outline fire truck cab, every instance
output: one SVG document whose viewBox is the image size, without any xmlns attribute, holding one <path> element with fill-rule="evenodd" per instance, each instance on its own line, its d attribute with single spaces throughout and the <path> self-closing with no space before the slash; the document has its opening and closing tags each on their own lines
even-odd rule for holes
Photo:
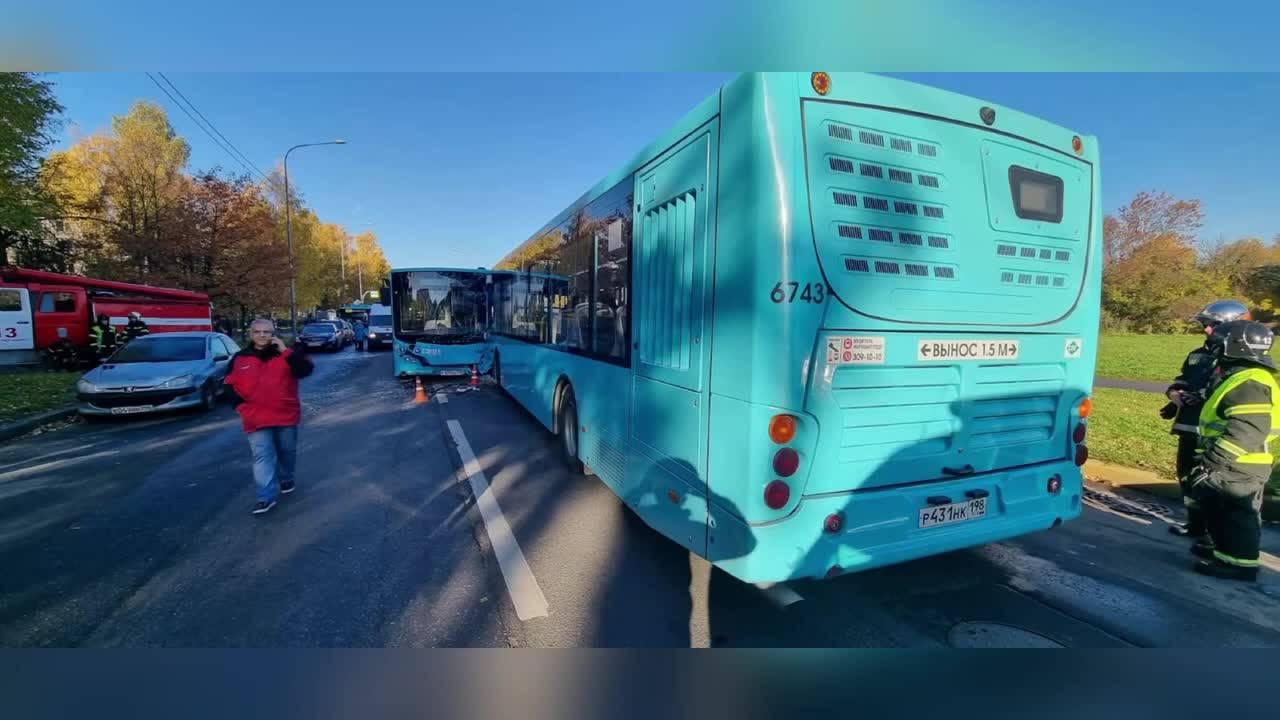
<svg viewBox="0 0 1280 720">
<path fill-rule="evenodd" d="M 117 332 L 122 332 L 130 312 L 138 312 L 152 333 L 212 330 L 209 297 L 201 293 L 9 267 L 0 267 L 0 365 L 37 364 L 55 347 L 72 352 L 82 360 L 94 359 L 89 332 L 98 315 L 106 315 Z"/>
</svg>

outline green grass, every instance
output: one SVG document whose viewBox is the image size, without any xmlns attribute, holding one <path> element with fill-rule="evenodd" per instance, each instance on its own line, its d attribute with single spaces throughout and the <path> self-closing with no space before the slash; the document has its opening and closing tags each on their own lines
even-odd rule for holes
<svg viewBox="0 0 1280 720">
<path fill-rule="evenodd" d="M 1095 388 L 1092 397 L 1094 405 L 1093 414 L 1088 423 L 1088 444 L 1090 457 L 1116 464 L 1149 470 L 1169 479 L 1176 478 L 1175 465 L 1176 437 L 1169 433 L 1170 422 L 1161 419 L 1157 413 L 1165 401 L 1160 395 L 1130 390 Z"/>
<path fill-rule="evenodd" d="M 1096 373 L 1098 377 L 1119 379 L 1170 382 L 1179 371 L 1182 363 L 1188 353 L 1204 342 L 1201 335 L 1104 335 L 1099 338 L 1099 348 Z M 1272 346 L 1273 357 L 1280 358 L 1276 353 L 1280 346 Z"/>
<path fill-rule="evenodd" d="M 27 371 L 0 373 L 0 422 L 67 405 L 74 401 L 74 387 L 81 374 L 68 373 L 33 371 Z"/>
</svg>

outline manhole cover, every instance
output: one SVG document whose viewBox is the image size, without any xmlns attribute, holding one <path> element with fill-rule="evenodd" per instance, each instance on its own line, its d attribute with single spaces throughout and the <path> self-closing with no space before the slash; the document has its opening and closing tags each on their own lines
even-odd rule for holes
<svg viewBox="0 0 1280 720">
<path fill-rule="evenodd" d="M 952 627 L 948 634 L 948 641 L 951 646 L 957 648 L 1059 648 L 1065 646 L 1042 635 L 1017 627 L 1000 623 L 988 622 L 962 622 Z"/>
</svg>

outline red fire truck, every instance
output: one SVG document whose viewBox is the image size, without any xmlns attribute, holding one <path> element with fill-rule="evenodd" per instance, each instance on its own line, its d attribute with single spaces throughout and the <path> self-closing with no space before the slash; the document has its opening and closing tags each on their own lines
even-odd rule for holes
<svg viewBox="0 0 1280 720">
<path fill-rule="evenodd" d="M 130 312 L 138 312 L 152 333 L 211 330 L 211 308 L 208 296 L 201 293 L 80 277 L 6 266 L 0 268 L 0 364 L 35 364 L 53 354 L 66 358 L 68 354 L 87 362 L 95 357 L 90 338 L 90 329 L 99 315 L 107 315 L 118 333 L 122 333 Z"/>
</svg>

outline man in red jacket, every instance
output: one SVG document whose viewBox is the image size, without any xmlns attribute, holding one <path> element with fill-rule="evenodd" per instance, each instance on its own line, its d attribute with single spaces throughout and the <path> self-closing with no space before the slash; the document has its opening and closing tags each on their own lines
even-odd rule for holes
<svg viewBox="0 0 1280 720">
<path fill-rule="evenodd" d="M 276 505 L 277 481 L 279 494 L 293 492 L 298 428 L 301 413 L 297 381 L 311 374 L 314 366 L 304 353 L 288 349 L 279 338 L 274 337 L 274 325 L 270 320 L 258 319 L 250 325 L 250 347 L 232 357 L 232 367 L 224 381 L 233 405 L 239 414 L 252 451 L 256 498 L 253 514 L 264 514 Z"/>
</svg>

